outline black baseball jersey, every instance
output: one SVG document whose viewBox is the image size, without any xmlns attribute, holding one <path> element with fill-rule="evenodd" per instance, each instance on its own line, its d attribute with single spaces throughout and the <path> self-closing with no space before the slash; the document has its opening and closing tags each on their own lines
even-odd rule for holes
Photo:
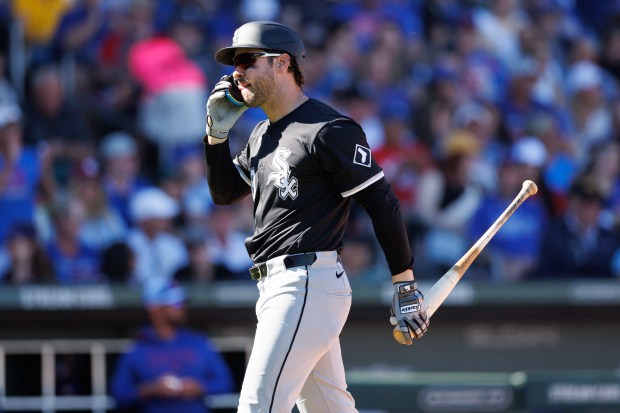
<svg viewBox="0 0 620 413">
<path fill-rule="evenodd" d="M 280 255 L 314 251 L 340 250 L 352 199 L 356 199 L 368 210 L 393 274 L 411 268 L 413 260 L 397 201 L 386 182 L 381 168 L 373 159 L 362 129 L 355 121 L 342 115 L 327 105 L 315 99 L 310 99 L 299 107 L 273 124 L 266 120 L 259 123 L 252 132 L 245 148 L 231 161 L 228 144 L 205 145 L 207 175 L 214 201 L 224 204 L 234 202 L 250 193 L 254 202 L 255 232 L 246 241 L 246 247 L 253 261 L 261 262 Z M 238 170 L 235 174 L 231 165 Z"/>
</svg>

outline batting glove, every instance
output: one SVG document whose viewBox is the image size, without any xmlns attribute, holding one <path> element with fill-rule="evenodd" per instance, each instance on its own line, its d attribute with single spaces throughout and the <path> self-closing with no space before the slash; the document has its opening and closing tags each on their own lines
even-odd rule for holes
<svg viewBox="0 0 620 413">
<path fill-rule="evenodd" d="M 206 134 L 218 139 L 225 140 L 228 136 L 229 131 L 235 123 L 248 108 L 244 103 L 240 92 L 232 82 L 232 75 L 226 75 L 221 78 L 214 88 L 209 98 L 206 106 L 207 112 L 207 117 Z"/>
<path fill-rule="evenodd" d="M 394 339 L 401 344 L 411 345 L 414 338 L 421 338 L 425 333 L 429 325 L 429 319 L 426 312 L 426 307 L 422 293 L 417 288 L 415 280 L 414 281 L 398 282 L 393 284 L 394 292 L 392 302 L 390 321 L 392 325 L 396 326 L 393 331 Z"/>
</svg>

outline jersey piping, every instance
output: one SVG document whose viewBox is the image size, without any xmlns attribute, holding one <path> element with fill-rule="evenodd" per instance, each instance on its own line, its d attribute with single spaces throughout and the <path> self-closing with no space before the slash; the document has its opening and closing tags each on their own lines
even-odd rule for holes
<svg viewBox="0 0 620 413">
<path fill-rule="evenodd" d="M 242 179 L 250 186 L 251 186 L 251 182 L 250 181 L 245 174 L 242 168 L 239 164 L 236 158 L 234 160 L 233 158 L 233 163 L 237 169 Z"/>
<path fill-rule="evenodd" d="M 288 349 L 277 376 L 273 391 L 270 405 L 269 409 L 269 413 L 271 413 L 273 408 L 274 403 L 278 386 L 282 373 L 291 351 L 301 324 L 305 309 L 306 303 L 307 303 L 309 278 L 310 277 L 306 276 L 305 284 L 305 288 L 303 302 L 300 314 Z M 306 274 L 308 274 L 308 266 L 305 266 L 306 270 Z"/>
<path fill-rule="evenodd" d="M 350 190 L 341 193 L 341 196 L 344 198 L 348 197 L 364 189 L 383 178 L 384 176 L 384 172 L 382 171 L 377 174 L 361 184 Z"/>
</svg>

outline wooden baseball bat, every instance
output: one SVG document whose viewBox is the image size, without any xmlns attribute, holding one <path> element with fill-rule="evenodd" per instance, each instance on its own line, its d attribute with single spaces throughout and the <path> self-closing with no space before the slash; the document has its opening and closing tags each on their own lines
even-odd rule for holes
<svg viewBox="0 0 620 413">
<path fill-rule="evenodd" d="M 445 300 L 451 292 L 475 259 L 498 231 L 516 210 L 528 197 L 537 193 L 538 189 L 536 184 L 530 180 L 525 180 L 518 194 L 498 218 L 464 255 L 437 281 L 425 295 L 425 302 L 427 306 L 427 314 L 429 319 Z M 410 340 L 406 340 L 397 325 L 393 331 L 393 335 L 396 341 L 402 344 L 410 343 Z"/>
<path fill-rule="evenodd" d="M 462 277 L 466 271 L 492 238 L 517 209 L 528 197 L 537 193 L 538 189 L 536 184 L 530 180 L 523 181 L 522 189 L 510 204 L 491 226 L 487 230 L 475 243 L 431 288 L 425 296 L 425 301 L 427 305 L 427 315 L 431 317 L 451 292 Z"/>
</svg>

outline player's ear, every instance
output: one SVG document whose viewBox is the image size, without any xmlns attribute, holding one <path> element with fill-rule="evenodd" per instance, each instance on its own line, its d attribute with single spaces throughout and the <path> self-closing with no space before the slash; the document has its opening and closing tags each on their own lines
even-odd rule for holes
<svg viewBox="0 0 620 413">
<path fill-rule="evenodd" d="M 290 57 L 288 54 L 284 53 L 276 59 L 276 66 L 278 70 L 283 70 L 283 71 L 287 70 L 289 65 L 290 65 Z"/>
</svg>

